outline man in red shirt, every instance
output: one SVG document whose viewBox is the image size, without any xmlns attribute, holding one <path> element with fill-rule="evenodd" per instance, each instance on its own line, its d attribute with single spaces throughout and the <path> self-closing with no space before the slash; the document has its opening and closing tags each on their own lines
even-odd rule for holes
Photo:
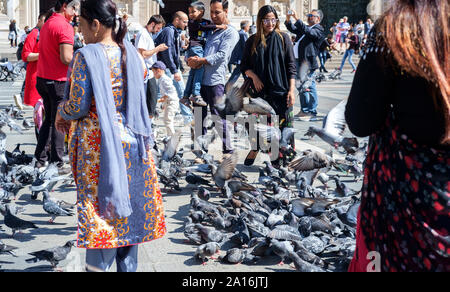
<svg viewBox="0 0 450 292">
<path fill-rule="evenodd" d="M 37 167 L 42 167 L 47 160 L 50 163 L 57 163 L 59 168 L 63 166 L 64 146 L 64 134 L 57 131 L 54 125 L 58 106 L 64 96 L 65 86 L 67 79 L 68 66 L 71 62 L 73 57 L 74 31 L 70 23 L 77 14 L 79 7 L 79 1 L 63 0 L 58 0 L 55 5 L 55 11 L 46 22 L 40 31 L 39 48 L 39 58 L 37 72 L 37 89 L 44 101 L 45 119 L 40 130 L 38 142 L 35 152 L 35 156 L 37 160 Z M 50 146 L 50 155 L 44 151 L 48 142 Z"/>
</svg>

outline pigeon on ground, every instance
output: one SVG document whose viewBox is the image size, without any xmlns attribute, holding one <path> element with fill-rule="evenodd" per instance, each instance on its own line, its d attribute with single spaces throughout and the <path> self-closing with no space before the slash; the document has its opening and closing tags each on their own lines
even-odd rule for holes
<svg viewBox="0 0 450 292">
<path fill-rule="evenodd" d="M 279 241 L 275 239 L 271 239 L 270 242 L 270 248 L 272 248 L 272 251 L 281 258 L 279 265 L 283 265 L 284 263 L 285 258 L 289 257 L 289 253 L 294 253 L 294 248 L 291 243 L 290 241 Z"/>
<path fill-rule="evenodd" d="M 188 217 L 187 218 L 187 222 L 185 223 L 184 230 L 184 234 L 187 239 L 188 244 L 189 243 L 193 243 L 199 245 L 201 245 L 203 242 L 201 235 L 198 229 L 196 228 L 194 223 L 193 222 L 192 218 Z"/>
<path fill-rule="evenodd" d="M 51 198 L 48 192 L 44 190 L 43 195 L 44 196 L 43 203 L 43 208 L 45 212 L 51 215 L 51 219 L 49 221 L 50 223 L 54 223 L 55 218 L 59 216 L 74 216 L 74 213 L 73 213 L 68 209 L 63 208 L 62 206 L 67 206 L 67 203 L 63 202 L 59 202 L 53 198 Z"/>
<path fill-rule="evenodd" d="M 296 253 L 292 251 L 288 251 L 286 257 L 287 257 L 293 261 L 296 270 L 300 272 L 325 272 L 324 270 L 319 267 L 316 266 L 311 264 L 300 258 L 300 256 Z"/>
<path fill-rule="evenodd" d="M 10 208 L 9 205 L 6 205 L 6 214 L 4 217 L 4 222 L 6 226 L 12 229 L 12 236 L 13 238 L 17 230 L 21 231 L 24 230 L 32 228 L 36 229 L 38 228 L 34 223 L 27 221 L 21 219 L 11 214 Z"/>
<path fill-rule="evenodd" d="M 202 185 L 211 186 L 210 182 L 207 180 L 189 171 L 188 171 L 186 175 L 186 182 L 193 185 Z"/>
<path fill-rule="evenodd" d="M 17 249 L 19 249 L 16 247 L 7 245 L 3 242 L 0 239 L 0 255 L 3 254 L 8 254 L 13 256 L 16 257 L 16 255 L 12 252 Z"/>
<path fill-rule="evenodd" d="M 205 259 L 210 256 L 210 259 L 216 259 L 212 257 L 214 256 L 214 255 L 220 252 L 220 244 L 216 242 L 209 242 L 207 243 L 202 245 L 198 247 L 196 251 L 194 256 L 202 260 L 202 265 L 206 265 L 206 263 Z"/>
<path fill-rule="evenodd" d="M 228 250 L 225 256 L 219 258 L 221 261 L 226 262 L 232 264 L 241 264 L 246 258 L 248 252 L 244 249 L 234 248 Z"/>
<path fill-rule="evenodd" d="M 206 201 L 210 201 L 208 200 L 212 197 L 211 196 L 210 192 L 206 189 L 202 187 L 199 187 L 198 190 L 198 197 L 203 200 Z"/>
<path fill-rule="evenodd" d="M 162 160 L 166 161 L 170 161 L 173 157 L 174 158 L 177 152 L 179 145 L 181 137 L 181 132 L 177 131 L 171 138 L 166 141 L 165 142 L 165 147 L 164 151 L 162 155 Z"/>
<path fill-rule="evenodd" d="M 215 228 L 204 226 L 201 224 L 197 223 L 196 225 L 195 223 L 195 228 L 197 228 L 203 240 L 207 242 L 221 242 L 225 238 L 225 234 L 220 231 L 216 230 Z"/>
<path fill-rule="evenodd" d="M 75 245 L 75 241 L 68 241 L 64 246 L 51 248 L 35 252 L 29 253 L 29 254 L 33 256 L 33 258 L 27 259 L 26 262 L 29 263 L 35 263 L 41 261 L 47 261 L 51 264 L 53 269 L 56 270 L 59 263 L 60 262 L 66 259 L 67 255 L 71 252 L 72 247 Z"/>
</svg>

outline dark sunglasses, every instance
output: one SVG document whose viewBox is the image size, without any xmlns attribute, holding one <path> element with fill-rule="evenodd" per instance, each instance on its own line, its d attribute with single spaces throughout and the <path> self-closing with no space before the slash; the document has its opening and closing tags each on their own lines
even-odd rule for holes
<svg viewBox="0 0 450 292">
<path fill-rule="evenodd" d="M 320 17 L 318 15 L 308 14 L 307 17 Z"/>
</svg>

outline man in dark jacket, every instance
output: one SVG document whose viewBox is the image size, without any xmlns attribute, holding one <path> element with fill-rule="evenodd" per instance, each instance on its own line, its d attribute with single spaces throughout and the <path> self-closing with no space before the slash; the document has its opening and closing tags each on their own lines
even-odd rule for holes
<svg viewBox="0 0 450 292">
<path fill-rule="evenodd" d="M 300 76 L 301 72 L 308 71 L 308 78 L 312 77 L 314 73 L 319 67 L 317 60 L 320 47 L 325 38 L 324 28 L 320 24 L 324 14 L 319 10 L 313 10 L 308 16 L 308 25 L 307 25 L 297 17 L 295 10 L 288 16 L 285 24 L 288 30 L 296 35 L 298 40 L 298 67 L 298 75 Z M 314 79 L 313 78 L 311 85 L 306 90 L 299 86 L 301 109 L 297 117 L 316 116 L 317 112 L 318 100 L 316 86 Z M 290 22 L 292 17 L 296 22 L 294 23 Z"/>
<path fill-rule="evenodd" d="M 233 84 L 238 80 L 240 75 L 241 75 L 241 71 L 240 67 L 244 50 L 245 48 L 246 41 L 247 41 L 249 37 L 248 33 L 250 29 L 250 22 L 248 21 L 242 21 L 241 24 L 241 29 L 239 32 L 240 39 L 233 51 L 229 64 L 234 65 L 235 65 L 235 68 L 227 84 Z"/>
<path fill-rule="evenodd" d="M 180 57 L 180 35 L 179 30 L 185 30 L 188 24 L 188 16 L 183 12 L 180 11 L 175 13 L 173 21 L 166 26 L 159 34 L 155 41 L 155 46 L 162 44 L 166 44 L 168 48 L 166 51 L 159 52 L 157 56 L 159 61 L 161 61 L 167 66 L 166 74 L 174 81 L 174 85 L 177 91 L 178 96 L 181 100 L 184 94 L 185 86 L 180 69 L 181 62 Z M 193 118 L 192 113 L 188 107 L 181 103 L 180 108 L 186 124 L 192 121 Z"/>
</svg>

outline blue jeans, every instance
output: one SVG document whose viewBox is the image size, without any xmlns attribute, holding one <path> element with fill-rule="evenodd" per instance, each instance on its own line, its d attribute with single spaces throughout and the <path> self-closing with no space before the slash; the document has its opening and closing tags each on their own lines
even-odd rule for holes
<svg viewBox="0 0 450 292">
<path fill-rule="evenodd" d="M 319 56 L 320 64 L 322 69 L 325 68 L 325 64 L 327 60 L 327 51 L 321 51 L 320 53 L 319 51 Z"/>
<path fill-rule="evenodd" d="M 117 272 L 136 272 L 138 263 L 138 245 L 107 249 L 86 249 L 86 261 L 87 271 L 108 271 L 111 267 L 115 260 L 117 267 Z"/>
<path fill-rule="evenodd" d="M 318 101 L 318 97 L 317 93 L 316 84 L 315 80 L 313 80 L 308 92 L 301 92 L 301 88 L 298 88 L 300 95 L 301 111 L 305 113 L 317 114 Z M 297 66 L 297 78 L 300 79 L 300 69 L 301 63 L 298 59 L 296 60 Z M 313 75 L 315 70 L 311 70 L 307 77 L 310 77 Z"/>
<path fill-rule="evenodd" d="M 176 89 L 179 99 L 182 99 L 185 88 L 185 86 L 183 78 L 179 82 L 175 81 L 173 74 L 171 73 L 169 69 L 166 69 L 166 75 L 173 80 L 173 83 Z M 193 119 L 193 115 L 190 109 L 184 105 L 185 104 L 180 103 L 180 109 L 185 121 L 185 123 L 190 123 Z M 160 99 L 160 94 L 158 94 L 158 99 Z"/>
<path fill-rule="evenodd" d="M 189 97 L 192 95 L 196 96 L 200 96 L 201 84 L 203 77 L 204 72 L 204 68 L 203 66 L 199 69 L 192 69 L 190 70 L 188 79 L 184 93 L 184 97 Z M 204 51 L 202 47 L 201 46 L 197 46 L 191 48 L 187 51 L 186 56 L 188 58 L 192 57 L 197 56 L 201 58 L 204 56 Z"/>
<path fill-rule="evenodd" d="M 355 64 L 353 63 L 352 58 L 352 57 L 355 52 L 355 50 L 352 49 L 346 50 L 340 68 L 340 70 L 341 72 L 345 64 L 346 59 L 348 58 L 349 60 L 350 65 L 352 66 L 353 70 L 355 70 L 357 69 Z"/>
</svg>

